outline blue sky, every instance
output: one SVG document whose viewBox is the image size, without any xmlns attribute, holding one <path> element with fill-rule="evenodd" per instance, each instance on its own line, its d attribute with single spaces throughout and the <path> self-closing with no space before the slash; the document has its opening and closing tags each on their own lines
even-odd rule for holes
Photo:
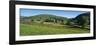
<svg viewBox="0 0 100 45">
<path fill-rule="evenodd" d="M 20 11 L 20 15 L 23 16 L 32 16 L 40 14 L 49 14 L 59 16 L 70 18 L 73 18 L 79 15 L 80 14 L 87 12 L 85 11 L 77 11 L 65 10 L 49 10 L 37 9 L 33 9 L 21 8 Z"/>
</svg>

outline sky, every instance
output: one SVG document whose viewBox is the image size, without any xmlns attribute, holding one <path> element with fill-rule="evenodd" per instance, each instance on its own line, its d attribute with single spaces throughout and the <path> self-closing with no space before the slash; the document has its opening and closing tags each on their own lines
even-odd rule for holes
<svg viewBox="0 0 100 45">
<path fill-rule="evenodd" d="M 46 10 L 42 9 L 30 9 L 24 8 L 20 8 L 20 15 L 23 16 L 28 16 L 26 17 L 31 16 L 32 16 L 40 14 L 49 14 L 59 16 L 70 18 L 73 18 L 79 15 L 80 14 L 87 12 L 88 11 L 78 11 L 66 10 L 51 10 L 47 9 L 49 10 L 45 9 Z"/>
</svg>

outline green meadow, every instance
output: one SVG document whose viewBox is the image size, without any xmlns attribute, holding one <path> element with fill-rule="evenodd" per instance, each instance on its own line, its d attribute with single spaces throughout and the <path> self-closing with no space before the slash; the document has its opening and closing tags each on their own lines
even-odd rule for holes
<svg viewBox="0 0 100 45">
<path fill-rule="evenodd" d="M 20 27 L 20 35 L 23 36 L 36 35 L 46 35 L 59 34 L 74 34 L 85 33 L 89 33 L 89 30 L 87 29 L 75 28 L 69 27 L 71 26 L 61 25 L 55 25 L 51 24 L 53 25 L 49 24 L 44 24 L 35 23 L 31 24 L 21 24 Z"/>
</svg>

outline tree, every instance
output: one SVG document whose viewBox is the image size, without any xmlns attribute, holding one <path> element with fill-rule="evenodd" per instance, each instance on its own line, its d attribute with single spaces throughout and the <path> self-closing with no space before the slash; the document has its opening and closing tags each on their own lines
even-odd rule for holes
<svg viewBox="0 0 100 45">
<path fill-rule="evenodd" d="M 70 25 L 71 23 L 71 21 L 69 20 L 67 20 L 66 25 Z"/>
<path fill-rule="evenodd" d="M 81 23 L 83 29 L 84 28 L 88 25 L 88 17 L 84 16 L 82 16 L 82 22 L 81 20 L 82 25 Z"/>
<path fill-rule="evenodd" d="M 78 20 L 75 20 L 77 25 L 81 26 L 81 28 L 85 28 L 88 24 L 89 23 L 89 19 L 88 18 L 90 17 L 85 16 L 81 16 L 76 19 Z"/>
</svg>

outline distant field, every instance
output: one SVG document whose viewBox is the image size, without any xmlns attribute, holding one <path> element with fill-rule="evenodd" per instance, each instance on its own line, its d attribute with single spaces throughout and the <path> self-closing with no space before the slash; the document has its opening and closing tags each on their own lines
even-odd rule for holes
<svg viewBox="0 0 100 45">
<path fill-rule="evenodd" d="M 35 23 L 37 24 L 20 24 L 20 35 L 23 36 L 36 35 L 45 35 L 58 34 L 70 34 L 83 33 L 89 33 L 89 30 L 87 29 L 76 28 L 72 28 L 68 26 L 58 25 L 44 24 L 39 24 Z"/>
</svg>

